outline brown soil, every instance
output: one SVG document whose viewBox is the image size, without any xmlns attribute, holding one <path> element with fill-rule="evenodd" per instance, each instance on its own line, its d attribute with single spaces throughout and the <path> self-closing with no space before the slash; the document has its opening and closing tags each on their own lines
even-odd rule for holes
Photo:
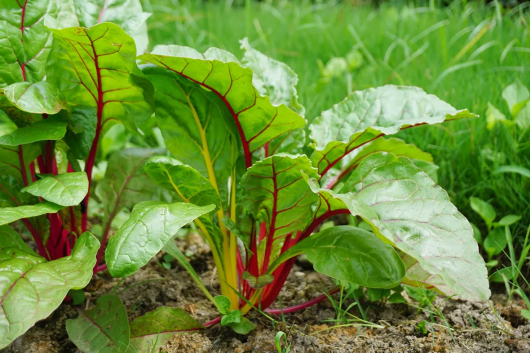
<svg viewBox="0 0 530 353">
<path fill-rule="evenodd" d="M 301 352 L 489 352 L 530 352 L 530 325 L 520 314 L 525 304 L 516 297 L 509 306 L 505 306 L 506 296 L 495 294 L 489 303 L 475 303 L 446 300 L 438 297 L 435 302 L 454 330 L 451 336 L 443 319 L 437 315 L 433 317 L 434 324 L 428 326 L 430 333 L 424 335 L 417 328 L 417 323 L 426 320 L 431 323 L 430 314 L 405 304 L 362 303 L 369 321 L 384 328 L 374 328 L 350 326 L 338 326 L 333 322 L 323 322 L 337 318 L 337 314 L 332 305 L 328 300 L 302 311 L 285 315 L 285 322 L 279 317 L 274 317 L 280 323 L 274 323 L 258 313 L 250 313 L 249 318 L 259 327 L 247 336 L 237 335 L 227 328 L 217 325 L 197 334 L 176 335 L 166 343 L 165 352 L 277 352 L 273 336 L 280 330 L 286 332 L 292 353 Z M 162 268 L 160 256 L 132 276 L 124 280 L 116 290 L 129 311 L 131 320 L 162 305 L 184 308 L 200 322 L 204 323 L 218 316 L 214 307 L 207 301 L 186 272 L 179 267 L 169 270 Z M 76 346 L 68 339 L 64 321 L 77 315 L 75 308 L 68 304 L 63 304 L 53 315 L 37 324 L 3 351 L 11 353 L 56 353 L 77 352 Z M 296 265 L 280 295 L 282 306 L 294 305 L 310 299 L 322 293 L 324 287 L 330 288 L 332 284 L 327 277 Z M 194 238 L 178 245 L 195 254 L 192 264 L 210 291 L 216 295 L 220 287 L 210 259 L 206 254 L 209 250 Z M 100 295 L 110 293 L 119 282 L 105 272 L 97 275 L 86 288 L 87 302 L 82 306 L 91 307 Z M 351 313 L 360 317 L 360 313 L 354 308 Z"/>
</svg>

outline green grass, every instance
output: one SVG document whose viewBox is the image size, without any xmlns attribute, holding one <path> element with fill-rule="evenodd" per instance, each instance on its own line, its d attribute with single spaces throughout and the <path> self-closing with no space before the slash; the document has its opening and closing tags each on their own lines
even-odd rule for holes
<svg viewBox="0 0 530 353">
<path fill-rule="evenodd" d="M 347 96 L 347 84 L 343 78 L 335 79 L 319 90 L 314 89 L 320 77 L 319 60 L 326 63 L 330 58 L 344 56 L 354 47 L 360 49 L 364 57 L 364 65 L 353 74 L 353 90 L 388 84 L 414 85 L 438 96 L 458 108 L 468 108 L 483 118 L 402 131 L 399 136 L 431 153 L 439 167 L 439 184 L 446 189 L 457 206 L 470 220 L 480 225 L 479 217 L 469 207 L 469 196 L 476 196 L 491 202 L 499 214 L 520 214 L 525 216 L 514 233 L 522 238 L 530 221 L 530 179 L 514 174 L 493 174 L 494 170 L 503 165 L 520 165 L 530 169 L 530 135 L 512 134 L 506 127 L 499 125 L 492 131 L 487 131 L 484 116 L 489 101 L 508 116 L 508 110 L 501 96 L 502 89 L 517 78 L 530 87 L 530 37 L 528 28 L 529 16 L 524 5 L 505 11 L 496 1 L 489 4 L 456 2 L 445 8 L 436 7 L 433 1 L 429 7 L 416 7 L 386 2 L 378 9 L 368 6 L 354 6 L 349 2 L 322 1 L 321 5 L 308 1 L 276 1 L 272 2 L 236 1 L 210 1 L 144 0 L 144 10 L 154 13 L 149 22 L 151 46 L 158 44 L 176 44 L 194 47 L 202 51 L 212 46 L 224 48 L 241 57 L 238 40 L 247 36 L 254 47 L 276 59 L 286 62 L 299 74 L 298 90 L 301 102 L 306 106 L 306 117 L 309 121 Z M 515 145 L 518 138 L 523 145 Z"/>
</svg>

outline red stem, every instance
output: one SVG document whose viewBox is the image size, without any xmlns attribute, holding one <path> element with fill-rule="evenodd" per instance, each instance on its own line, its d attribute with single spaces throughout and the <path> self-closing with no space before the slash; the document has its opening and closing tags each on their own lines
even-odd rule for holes
<svg viewBox="0 0 530 353">
<path fill-rule="evenodd" d="M 285 314 L 305 309 L 322 301 L 328 298 L 328 296 L 338 292 L 340 289 L 340 287 L 336 287 L 332 289 L 326 294 L 323 294 L 309 301 L 294 306 L 278 309 L 265 309 L 264 312 L 275 315 Z"/>
<path fill-rule="evenodd" d="M 29 0 L 25 0 L 24 4 L 21 9 L 22 9 L 21 18 L 21 24 L 20 28 L 21 32 L 21 41 L 23 44 L 24 40 L 24 29 L 25 29 L 24 25 L 25 17 L 27 2 Z M 26 81 L 26 75 L 25 68 L 26 62 L 25 62 L 21 64 L 21 68 L 24 82 Z"/>
</svg>

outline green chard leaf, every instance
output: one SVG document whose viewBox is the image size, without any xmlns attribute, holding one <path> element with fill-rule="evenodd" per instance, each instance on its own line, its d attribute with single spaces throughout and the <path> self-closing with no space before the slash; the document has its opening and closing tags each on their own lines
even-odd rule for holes
<svg viewBox="0 0 530 353">
<path fill-rule="evenodd" d="M 361 216 L 372 228 L 375 234 L 386 243 L 390 244 L 409 256 L 404 259 L 408 271 L 404 282 L 413 286 L 424 285 L 428 288 L 435 288 L 447 295 L 455 295 L 460 298 L 481 301 L 487 300 L 490 295 L 487 278 L 487 271 L 473 235 L 472 227 L 451 202 L 446 192 L 432 181 L 427 174 L 415 166 L 410 159 L 397 157 L 387 153 L 379 153 L 366 158 L 352 174 L 342 189 L 337 193 L 324 189 L 312 189 L 317 192 L 340 199 L 348 208 L 352 215 Z"/>
<path fill-rule="evenodd" d="M 40 141 L 53 140 L 58 140 L 64 137 L 66 133 L 67 121 L 64 115 L 59 114 L 51 116 L 46 119 L 40 120 L 33 124 L 26 127 L 19 128 L 8 134 L 0 136 L 0 145 L 9 146 L 14 146 L 25 145 Z"/>
<path fill-rule="evenodd" d="M 405 267 L 401 259 L 392 246 L 383 242 L 372 233 L 361 229 L 349 226 L 335 226 L 324 230 L 301 241 L 280 256 L 276 262 L 269 269 L 270 274 L 278 265 L 292 257 L 305 253 L 309 261 L 313 264 L 316 271 L 327 275 L 333 278 L 371 288 L 392 288 L 400 284 L 405 276 Z"/>
<path fill-rule="evenodd" d="M 29 0 L 25 1 L 9 0 L 3 0 L 0 4 L 0 68 L 0 87 L 5 87 L 11 84 L 24 81 L 33 82 L 42 81 L 45 75 L 45 66 L 52 40 L 49 30 L 44 26 L 44 17 L 56 19 L 65 26 L 73 25 L 71 17 L 63 14 L 64 0 Z"/>
<path fill-rule="evenodd" d="M 502 96 L 506 102 L 513 118 L 516 118 L 521 110 L 527 103 L 530 99 L 530 92 L 524 84 L 518 79 L 513 83 L 506 87 L 502 93 Z"/>
<path fill-rule="evenodd" d="M 241 67 L 231 55 L 218 49 L 212 49 L 203 54 L 198 53 L 194 49 L 175 46 L 155 47 L 155 54 L 146 54 L 139 57 L 141 59 L 166 69 L 188 80 L 213 92 L 224 106 L 222 114 L 231 117 L 237 128 L 243 147 L 247 168 L 251 165 L 251 154 L 273 139 L 291 130 L 303 127 L 306 120 L 284 105 L 274 106 L 268 97 L 262 97 L 252 84 L 253 76 L 251 69 Z M 222 63 L 219 59 L 227 61 Z"/>
<path fill-rule="evenodd" d="M 46 200 L 62 206 L 74 206 L 80 204 L 88 192 L 89 182 L 85 172 L 75 172 L 56 175 L 45 176 L 44 178 L 40 179 L 21 190 L 21 191 L 30 193 L 35 196 L 39 196 Z"/>
<path fill-rule="evenodd" d="M 124 208 L 130 209 L 139 202 L 153 200 L 157 187 L 151 180 L 143 168 L 143 166 L 146 160 L 156 154 L 163 153 L 163 150 L 155 149 L 151 149 L 132 148 L 113 153 L 109 159 L 104 178 L 100 181 L 96 189 L 96 194 L 103 204 L 104 210 L 104 214 L 103 221 L 108 227 L 116 215 Z"/>
<path fill-rule="evenodd" d="M 113 1 L 91 0 L 73 0 L 73 4 L 76 16 L 79 22 L 77 26 L 88 28 L 100 23 L 107 22 L 111 22 L 119 25 L 135 40 L 138 55 L 144 53 L 147 49 L 148 45 L 148 41 L 146 20 L 150 17 L 149 13 L 143 12 L 142 6 L 140 0 L 125 0 Z"/>
<path fill-rule="evenodd" d="M 10 226 L 4 225 L 0 227 L 0 250 L 6 254 L 14 249 L 16 251 L 24 252 L 28 254 L 36 257 L 40 256 L 32 250 L 22 239 L 19 234 L 17 234 Z"/>
<path fill-rule="evenodd" d="M 137 318 L 130 324 L 131 338 L 128 353 L 139 352 L 147 352 L 156 351 L 177 333 L 182 333 L 204 329 L 202 325 L 195 320 L 183 309 L 162 306 Z"/>
<path fill-rule="evenodd" d="M 49 82 L 45 81 L 35 83 L 23 82 L 13 84 L 5 88 L 3 92 L 7 99 L 17 108 L 25 112 L 40 114 L 55 114 L 63 110 L 67 110 L 68 106 L 66 100 L 61 92 L 56 86 Z"/>
<path fill-rule="evenodd" d="M 71 124 L 77 128 L 73 136 L 67 135 L 66 141 L 73 148 L 74 142 L 86 148 L 77 150 L 77 159 L 84 159 L 88 153 L 86 147 L 92 145 L 92 139 L 99 133 L 104 134 L 115 122 L 122 122 L 132 133 L 137 133 L 139 126 L 151 117 L 153 109 L 153 95 L 152 86 L 136 66 L 136 47 L 133 39 L 114 23 L 101 23 L 90 28 L 74 27 L 62 29 L 52 29 L 54 36 L 53 45 L 47 63 L 48 81 L 55 84 L 64 94 L 68 103 L 72 108 Z"/>
<path fill-rule="evenodd" d="M 255 163 L 240 180 L 244 190 L 244 200 L 249 211 L 258 221 L 267 223 L 268 234 L 275 239 L 296 231 L 302 230 L 310 219 L 312 214 L 312 207 L 316 202 L 318 197 L 312 193 L 304 179 L 302 172 L 314 179 L 318 176 L 306 155 L 295 155 L 279 154 L 267 158 Z"/>
<path fill-rule="evenodd" d="M 411 158 L 409 159 L 424 161 L 432 164 L 433 158 L 431 154 L 424 152 L 414 145 L 412 144 L 408 144 L 403 140 L 396 138 L 391 138 L 387 139 L 383 138 L 379 138 L 356 149 L 344 157 L 341 161 L 337 163 L 338 168 L 333 168 L 327 173 L 323 183 L 331 189 L 341 180 L 347 180 L 351 173 L 361 162 L 365 158 L 373 154 L 383 152 L 389 152 L 397 156 Z"/>
<path fill-rule="evenodd" d="M 134 207 L 129 218 L 110 240 L 106 249 L 105 258 L 110 274 L 114 277 L 125 277 L 134 273 L 156 255 L 168 241 L 180 228 L 214 209 L 214 205 L 200 207 L 192 204 L 180 203 L 169 204 L 157 201 L 146 201 L 138 204 Z"/>
<path fill-rule="evenodd" d="M 96 261 L 96 254 L 100 244 L 98 240 L 89 232 L 85 232 L 78 238 L 70 256 L 49 262 L 45 261 L 42 257 L 32 255 L 12 247 L 4 249 L 0 254 L 0 305 L 2 309 L 0 316 L 0 348 L 4 348 L 16 338 L 24 333 L 38 321 L 47 317 L 60 305 L 70 289 L 80 289 L 87 285 L 93 274 L 92 270 Z"/>
<path fill-rule="evenodd" d="M 318 168 L 318 172 L 323 175 L 330 169 L 342 158 L 355 149 L 383 135 L 395 134 L 402 129 L 420 125 L 440 123 L 444 121 L 477 116 L 466 110 L 458 110 L 434 96 L 426 93 L 420 88 L 389 85 L 355 92 L 329 110 L 325 111 L 310 124 L 309 131 L 315 150 L 311 157 L 313 164 Z"/>
<path fill-rule="evenodd" d="M 86 311 L 78 310 L 79 316 L 75 319 L 70 319 L 66 321 L 66 328 L 69 337 L 79 349 L 85 352 L 95 352 L 122 353 L 126 351 L 129 345 L 130 333 L 127 310 L 118 296 L 107 294 L 98 298 L 97 303 L 92 309 Z"/>
<path fill-rule="evenodd" d="M 56 213 L 64 207 L 51 202 L 44 202 L 33 205 L 27 205 L 15 207 L 4 207 L 0 208 L 0 225 L 8 224 L 20 219 L 34 217 L 42 215 L 49 213 Z"/>
</svg>

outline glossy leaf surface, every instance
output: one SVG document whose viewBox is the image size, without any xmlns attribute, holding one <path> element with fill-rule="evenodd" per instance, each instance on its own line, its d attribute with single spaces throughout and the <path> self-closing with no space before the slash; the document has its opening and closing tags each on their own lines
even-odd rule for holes
<svg viewBox="0 0 530 353">
<path fill-rule="evenodd" d="M 6 207 L 0 208 L 0 225 L 8 224 L 20 219 L 34 217 L 42 215 L 49 213 L 55 213 L 64 207 L 51 202 L 44 202 L 33 205 L 26 205 L 15 207 Z"/>
<path fill-rule="evenodd" d="M 70 256 L 49 262 L 40 257 L 31 255 L 17 250 L 3 251 L 0 257 L 0 294 L 1 298 L 0 305 L 2 309 L 0 316 L 0 348 L 4 348 L 14 339 L 27 331 L 34 323 L 47 317 L 60 305 L 70 289 L 79 289 L 87 285 L 93 274 L 92 270 L 96 260 L 95 256 L 99 246 L 99 242 L 90 232 L 86 232 L 78 238 Z"/>
<path fill-rule="evenodd" d="M 0 145 L 12 146 L 16 146 L 30 144 L 34 142 L 49 140 L 58 140 L 64 137 L 66 133 L 67 122 L 63 116 L 59 115 L 54 115 L 28 126 L 19 128 L 8 134 L 0 136 Z"/>
<path fill-rule="evenodd" d="M 39 196 L 46 200 L 62 206 L 74 206 L 80 204 L 88 192 L 89 183 L 85 172 L 75 172 L 56 175 L 50 175 L 38 180 L 21 190 L 27 192 L 35 196 Z"/>
<path fill-rule="evenodd" d="M 214 209 L 214 205 L 201 207 L 192 204 L 180 203 L 169 204 L 156 201 L 145 201 L 136 205 L 133 209 L 130 217 L 110 240 L 106 250 L 105 257 L 109 272 L 114 277 L 124 277 L 132 274 L 147 263 L 152 257 L 156 255 L 174 234 L 183 226 Z"/>
</svg>

